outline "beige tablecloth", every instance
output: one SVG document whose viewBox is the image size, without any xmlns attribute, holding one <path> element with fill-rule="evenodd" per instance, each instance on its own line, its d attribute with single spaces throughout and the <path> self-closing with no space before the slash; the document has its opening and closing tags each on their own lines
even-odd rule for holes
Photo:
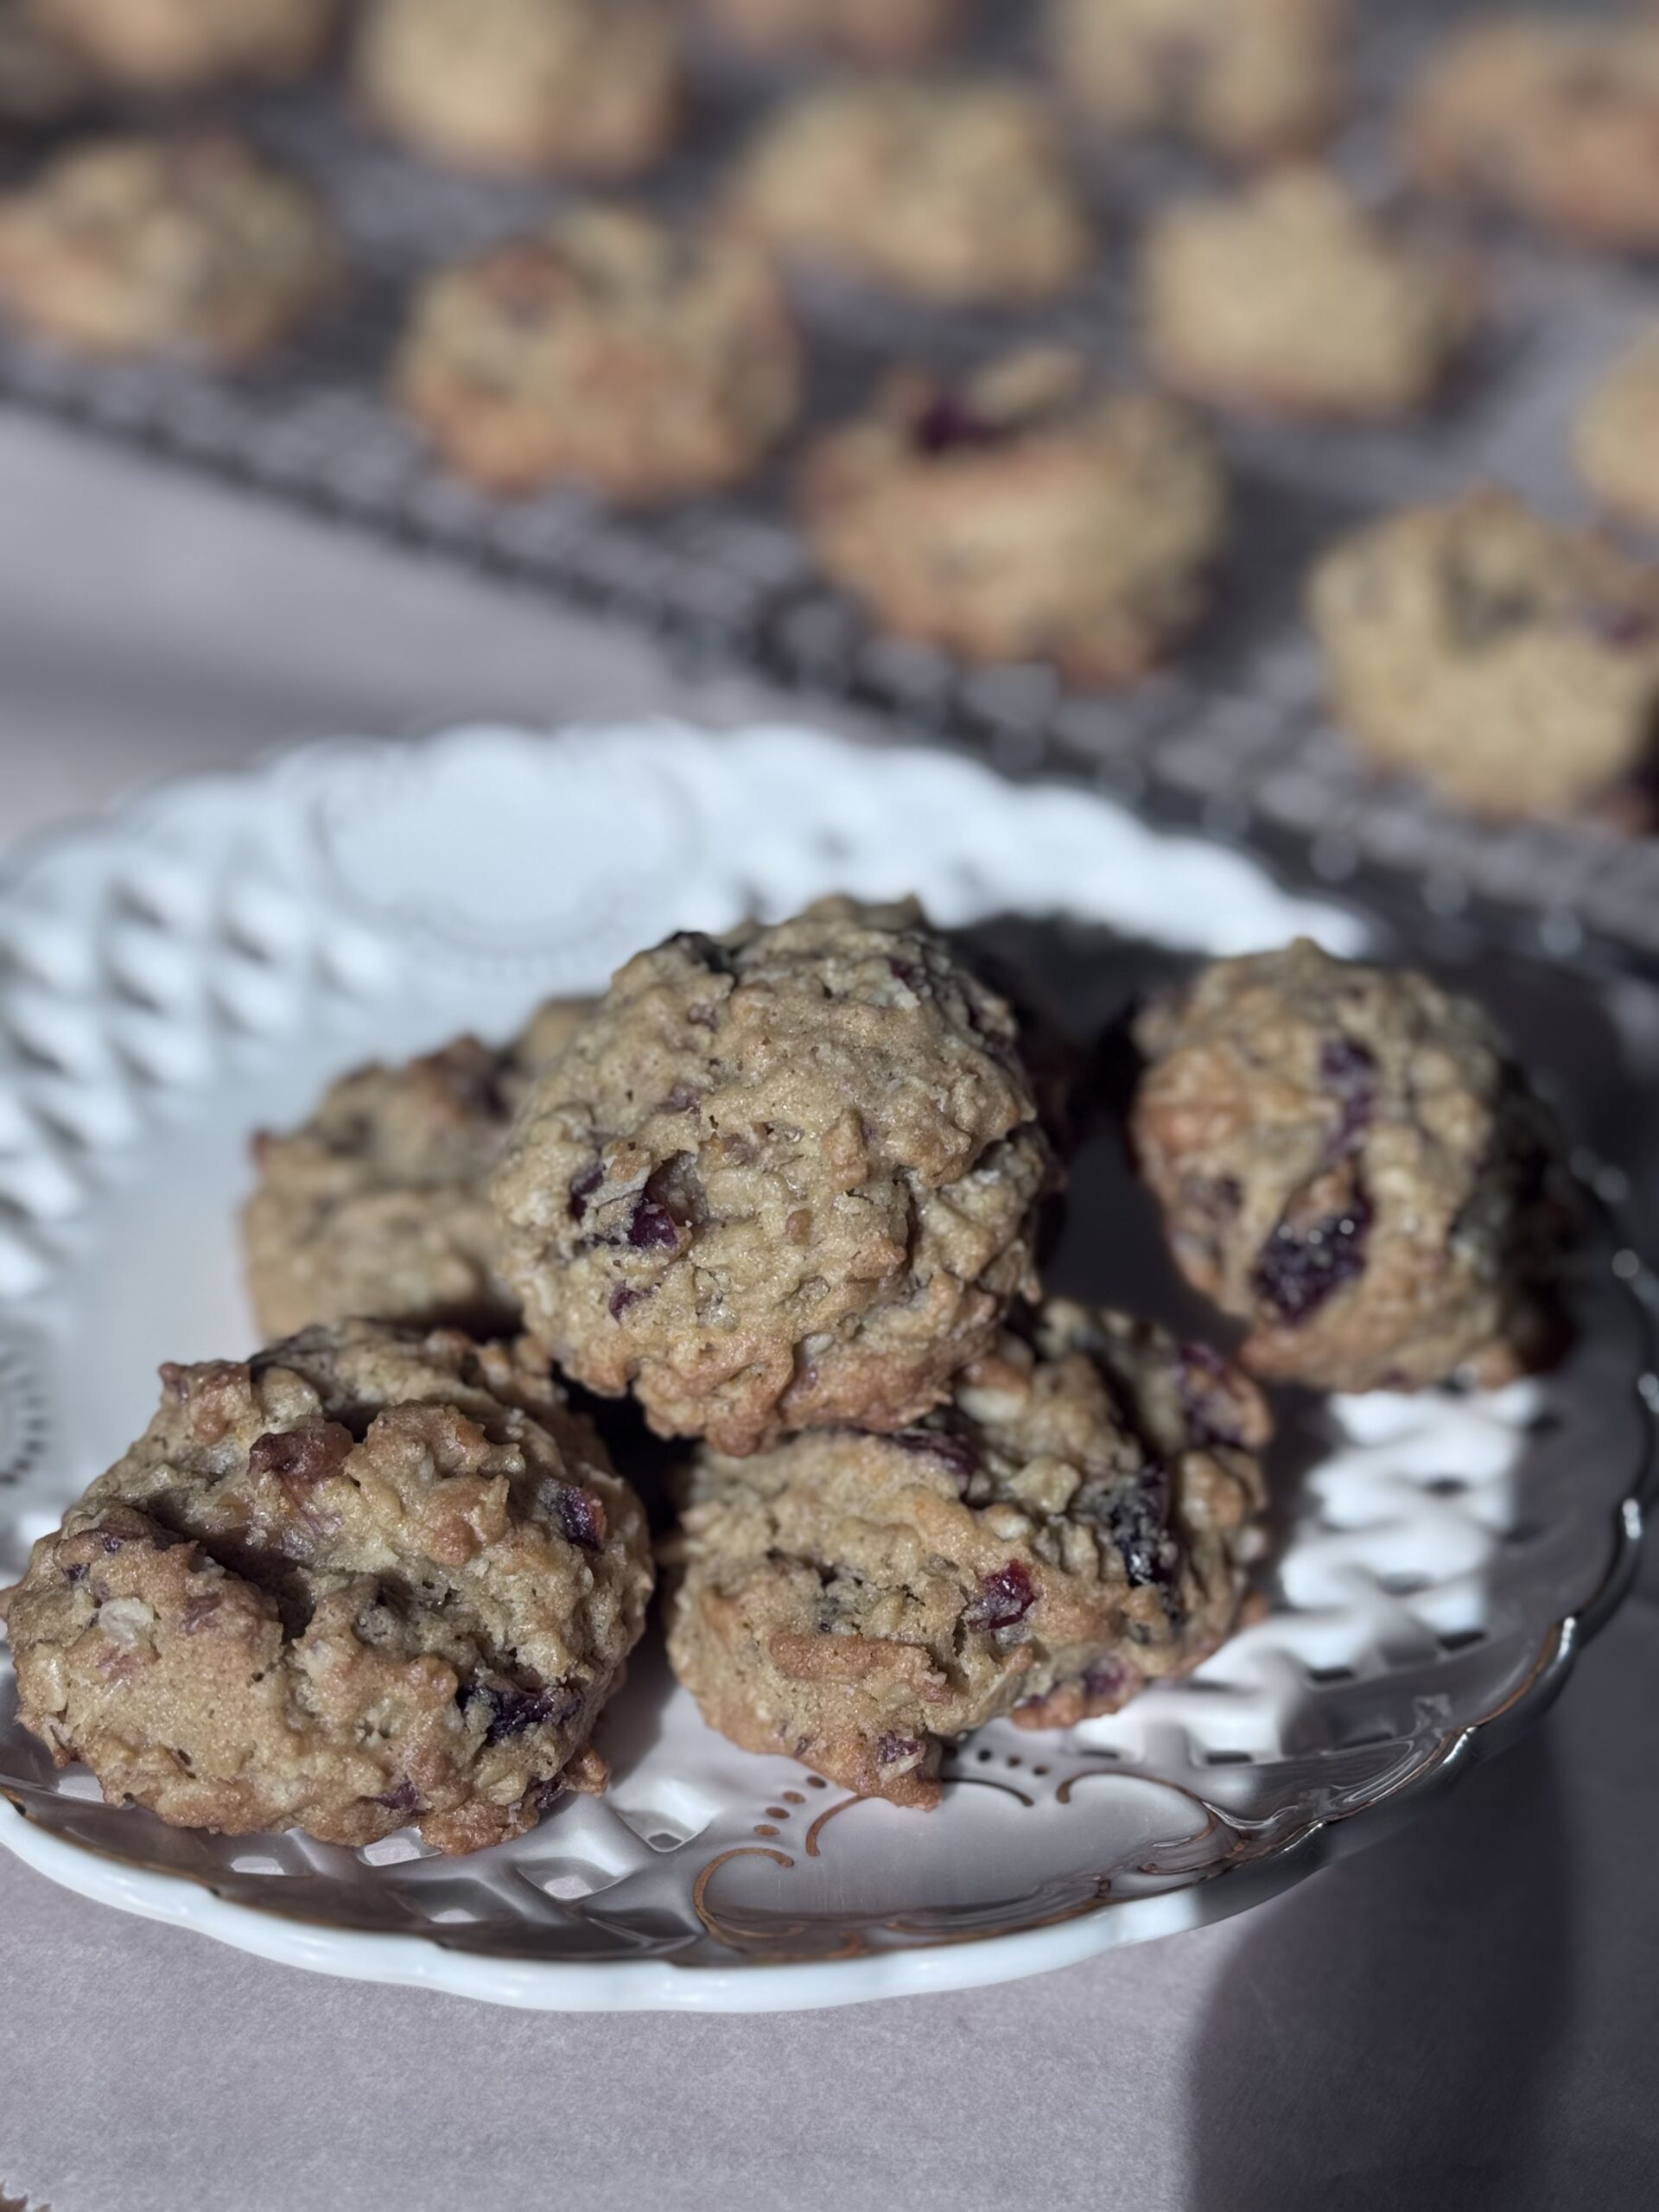
<svg viewBox="0 0 1659 2212">
<path fill-rule="evenodd" d="M 813 2015 L 760 2018 L 547 2018 L 309 1977 L 79 1902 L 0 1854 L 0 2195 L 79 2212 L 442 2212 L 508 2204 L 608 2212 L 1039 2212 L 1073 2205 L 1106 2212 L 1634 2212 L 1659 2202 L 1659 1562 L 1545 1726 L 1395 1839 L 1243 1920 L 1018 1986 Z M 112 458 L 0 414 L 0 840 L 94 807 L 164 772 L 226 762 L 295 733 L 415 728 L 485 712 L 543 721 L 664 707 L 723 720 L 781 709 L 746 683 L 691 684 L 639 642 Z"/>
</svg>

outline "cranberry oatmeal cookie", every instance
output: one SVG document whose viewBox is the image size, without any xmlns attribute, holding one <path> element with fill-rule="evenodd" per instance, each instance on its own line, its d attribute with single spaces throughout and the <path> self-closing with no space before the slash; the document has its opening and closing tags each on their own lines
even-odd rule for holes
<svg viewBox="0 0 1659 2212">
<path fill-rule="evenodd" d="M 1091 251 L 1091 226 L 1065 164 L 1058 135 L 1039 102 L 1017 83 L 997 81 L 888 82 L 829 87 L 800 99 L 768 124 L 741 166 L 726 205 L 732 225 L 781 256 L 836 270 L 943 303 L 1038 302 L 1065 291 L 1083 271 Z"/>
<path fill-rule="evenodd" d="M 976 661 L 1046 658 L 1076 684 L 1125 683 L 1144 674 L 1197 620 L 1224 534 L 1228 501 L 1223 465 L 1204 427 L 1177 402 L 1100 385 L 1077 354 L 1034 350 L 1004 359 L 956 387 L 911 372 L 890 378 L 872 415 L 822 439 L 803 471 L 803 503 L 809 539 L 824 573 L 865 604 L 885 628 Z"/>
<path fill-rule="evenodd" d="M 668 149 L 678 125 L 679 67 L 673 23 L 660 0 L 368 0 L 356 36 L 353 73 L 359 101 L 376 123 L 424 155 L 464 168 L 507 174 L 549 173 L 598 179 L 630 177 L 652 166 Z"/>
<path fill-rule="evenodd" d="M 164 1368 L 162 1408 L 145 1434 L 35 1546 L 25 1579 L 4 1599 L 23 1720 L 62 1764 L 85 1759 L 112 1801 L 142 1803 L 173 1825 L 233 1834 L 298 1827 L 327 1842 L 361 1847 L 411 1824 L 439 1851 L 467 1853 L 524 1832 L 561 1788 L 602 1788 L 606 1772 L 588 1738 L 642 1627 L 652 1579 L 644 1515 L 588 1425 L 569 1413 L 538 1365 L 443 1332 L 423 1339 L 360 1323 L 306 1333 L 246 1361 Z"/>
<path fill-rule="evenodd" d="M 1141 1173 L 1163 1206 L 1173 1255 L 1192 1284 L 1249 1326 L 1240 1357 L 1255 1376 L 1332 1390 L 1411 1389 L 1465 1373 L 1485 1386 L 1510 1380 L 1548 1347 L 1546 1287 L 1562 1223 L 1552 1185 L 1553 1137 L 1485 1014 L 1421 976 L 1336 961 L 1306 939 L 1279 951 L 1215 963 L 1140 1017 L 1135 1034 L 1147 1063 L 1132 1109 L 1132 1135 Z"/>
<path fill-rule="evenodd" d="M 1490 816 L 1567 815 L 1614 791 L 1650 759 L 1659 714 L 1659 571 L 1637 563 L 1600 537 L 1554 525 L 1506 493 L 1487 491 L 1441 505 L 1408 509 L 1362 528 L 1328 550 L 1314 571 L 1310 615 L 1324 652 L 1333 713 L 1363 753 L 1383 766 L 1421 774 L 1456 804 Z"/>
<path fill-rule="evenodd" d="M 1650 251 L 1659 246 L 1659 22 L 1584 22 L 1527 14 L 1478 22 L 1451 41 L 1428 72 L 1407 111 L 1404 130 L 1406 159 L 1420 181 L 1435 191 L 1500 205 L 1523 219 L 1588 245 L 1618 251 Z"/>
<path fill-rule="evenodd" d="M 700 0 L 700 18 L 730 45 L 766 55 L 823 51 L 855 61 L 894 65 L 921 60 L 947 44 L 959 27 L 962 0 Z"/>
<path fill-rule="evenodd" d="M 1345 0 L 1050 0 L 1046 25 L 1050 56 L 1058 82 L 1087 115 L 1116 130 L 1177 133 L 1225 159 L 1245 162 L 1274 158 L 1318 144 L 1330 133 L 1342 105 Z"/>
<path fill-rule="evenodd" d="M 1642 525 L 1659 529 L 1659 329 L 1655 329 L 1613 365 L 1589 396 L 1574 427 L 1573 452 L 1579 474 L 1601 505 L 1614 515 Z"/>
<path fill-rule="evenodd" d="M 232 81 L 276 82 L 299 78 L 321 59 L 339 16 L 338 0 L 26 0 L 25 13 L 44 30 L 60 40 L 107 79 L 126 89 L 152 94 L 188 93 Z"/>
<path fill-rule="evenodd" d="M 574 1378 L 607 1396 L 632 1389 L 658 1433 L 704 1435 L 724 1452 L 753 1452 L 791 1430 L 853 1421 L 878 1430 L 904 1427 L 941 1400 L 956 1370 L 987 1349 L 1011 1300 L 1031 1284 L 1036 1205 L 1055 1173 L 1010 1012 L 909 909 L 861 909 L 830 901 L 778 926 L 747 925 L 721 938 L 684 933 L 633 959 L 520 1114 L 494 1187 L 505 1228 L 501 1269 L 524 1301 L 526 1325 Z"/>
<path fill-rule="evenodd" d="M 1154 219 L 1147 233 L 1141 270 L 1141 305 L 1147 353 L 1161 378 L 1190 397 L 1218 404 L 1306 416 L 1356 419 L 1398 417 L 1421 407 L 1433 394 L 1471 326 L 1472 291 L 1468 272 L 1440 251 L 1414 243 L 1366 212 L 1333 173 L 1312 167 L 1280 170 L 1241 194 L 1179 202 Z"/>
<path fill-rule="evenodd" d="M 397 397 L 457 472 L 495 493 L 524 493 L 561 478 L 583 481 L 617 502 L 649 505 L 720 487 L 747 474 L 789 425 L 799 404 L 801 344 L 782 289 L 766 258 L 741 240 L 715 234 L 682 235 L 639 213 L 591 207 L 552 219 L 540 234 L 495 247 L 432 277 L 419 296 L 393 372 Z"/>
<path fill-rule="evenodd" d="M 468 1036 L 401 1066 L 369 1065 L 332 1084 L 305 1125 L 286 1135 L 260 1134 L 253 1146 L 258 1182 L 241 1222 L 249 1283 L 261 1332 L 269 1338 L 359 1314 L 422 1326 L 449 1322 L 486 1334 L 516 1326 L 518 1304 L 496 1269 L 497 1226 L 487 1188 L 513 1114 L 538 1076 L 556 1061 L 588 1007 L 585 1002 L 550 1001 L 510 1045 L 493 1048 Z"/>
<path fill-rule="evenodd" d="M 948 1407 L 894 1435 L 822 1430 L 747 1460 L 699 1454 L 677 1554 L 683 1571 L 671 1603 L 670 1659 L 710 1725 L 747 1750 L 792 1757 L 858 1792 L 926 1809 L 938 1803 L 943 1745 L 1001 1714 L 1042 1728 L 1115 1711 L 1149 1681 L 1187 1672 L 1222 1643 L 1237 1623 L 1245 1564 L 1257 1550 L 1264 1491 L 1255 1456 L 1269 1425 L 1255 1389 L 1211 1352 L 1121 1317 L 1055 1303 L 1037 1314 L 1033 1344 L 1012 1332 L 958 1377 Z"/>
<path fill-rule="evenodd" d="M 136 136 L 91 140 L 58 155 L 22 187 L 0 196 L 0 309 L 41 337 L 84 351 L 111 355 L 176 354 L 231 368 L 269 352 L 334 298 L 341 264 L 331 227 L 308 192 L 238 142 L 217 133 L 168 139 Z"/>
</svg>

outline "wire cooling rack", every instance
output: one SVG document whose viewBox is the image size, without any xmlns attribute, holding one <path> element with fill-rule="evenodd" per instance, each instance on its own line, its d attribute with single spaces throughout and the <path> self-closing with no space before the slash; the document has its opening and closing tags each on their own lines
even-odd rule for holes
<svg viewBox="0 0 1659 2212">
<path fill-rule="evenodd" d="M 973 671 L 882 636 L 817 579 L 791 512 L 789 454 L 735 493 L 648 517 L 614 515 L 569 488 L 515 504 L 487 499 L 439 471 L 385 396 L 385 368 L 414 283 L 432 265 L 525 226 L 561 199 L 556 188 L 454 177 L 397 152 L 360 124 L 340 84 L 325 79 L 302 92 L 236 102 L 222 111 L 322 190 L 348 239 L 354 276 L 346 306 L 274 364 L 234 380 L 168 364 L 81 362 L 0 331 L 0 395 L 357 525 L 652 625 L 678 643 L 738 657 L 804 693 L 849 702 L 992 754 L 1007 768 L 1085 775 L 1156 816 L 1262 846 L 1300 871 L 1420 902 L 1561 957 L 1597 953 L 1649 969 L 1659 963 L 1659 842 L 1596 822 L 1482 826 L 1436 804 L 1417 785 L 1368 773 L 1321 713 L 1318 660 L 1300 615 L 1302 577 L 1318 546 L 1367 512 L 1484 480 L 1507 482 L 1561 514 L 1582 510 L 1566 458 L 1571 417 L 1590 380 L 1659 306 L 1652 270 L 1572 258 L 1509 234 L 1484 239 L 1486 330 L 1477 353 L 1432 418 L 1408 427 L 1364 431 L 1224 425 L 1238 485 L 1238 523 L 1210 622 L 1168 671 L 1124 695 L 1070 694 L 1040 665 Z M 1129 250 L 1136 213 L 1198 173 L 1176 155 L 1106 149 L 1080 139 L 1077 151 L 1103 240 L 1096 269 L 1071 296 L 1042 315 L 939 311 L 823 282 L 800 292 L 813 361 L 804 435 L 856 409 L 895 359 L 964 364 L 1025 334 L 1071 341 L 1128 373 L 1135 367 Z M 1338 155 L 1363 186 L 1389 188 L 1389 116 L 1427 41 L 1470 10 L 1435 0 L 1358 10 L 1360 100 Z M 781 80 L 702 55 L 689 141 L 640 196 L 679 211 L 702 205 Z M 1025 22 L 985 38 L 999 60 L 1029 60 Z"/>
</svg>

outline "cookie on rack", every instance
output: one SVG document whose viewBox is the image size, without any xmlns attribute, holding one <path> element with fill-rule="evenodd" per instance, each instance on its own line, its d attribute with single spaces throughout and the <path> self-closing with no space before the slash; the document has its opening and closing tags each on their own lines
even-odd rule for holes
<svg viewBox="0 0 1659 2212">
<path fill-rule="evenodd" d="M 230 1834 L 298 1827 L 325 1841 L 360 1847 L 412 1824 L 440 1852 L 467 1853 L 523 1833 L 560 1789 L 603 1788 L 606 1769 L 588 1739 L 642 1630 L 652 1577 L 645 1516 L 588 1424 L 570 1413 L 539 1363 L 447 1332 L 423 1338 L 359 1323 L 301 1335 L 246 1360 L 164 1367 L 162 1407 L 145 1434 L 35 1546 L 25 1578 L 4 1599 L 22 1721 L 63 1764 L 84 1759 L 111 1802 L 143 1804 L 173 1825 Z"/>
<path fill-rule="evenodd" d="M 342 264 L 333 226 L 309 191 L 234 137 L 198 130 L 177 137 L 125 136 L 85 140 L 56 156 L 23 183 L 0 195 L 0 310 L 41 337 L 95 354 L 175 355 L 226 367 L 240 366 L 278 346 L 336 297 Z"/>
<path fill-rule="evenodd" d="M 733 48 L 766 56 L 823 53 L 860 62 L 899 65 L 925 58 L 948 44 L 960 26 L 962 0 L 700 0 L 700 18 L 708 28 Z"/>
<path fill-rule="evenodd" d="M 1603 508 L 1623 519 L 1659 530 L 1659 330 L 1653 331 L 1616 362 L 1592 390 L 1575 422 L 1573 453 L 1580 475 Z"/>
<path fill-rule="evenodd" d="M 890 80 L 830 86 L 789 104 L 765 126 L 740 165 L 725 204 L 729 223 L 778 255 L 944 303 L 1039 302 L 1067 290 L 1085 270 L 1092 248 L 1091 226 L 1052 124 L 1034 96 L 1013 79 Z"/>
<path fill-rule="evenodd" d="M 680 66 L 674 25 L 662 0 L 368 0 L 354 36 L 353 79 L 359 102 L 376 124 L 420 153 L 460 168 L 509 175 L 544 173 L 598 180 L 631 177 L 651 167 L 666 152 L 677 131 L 680 106 Z"/>
<path fill-rule="evenodd" d="M 746 242 L 718 232 L 681 233 L 636 212 L 592 207 L 552 219 L 540 232 L 502 244 L 432 276 L 418 296 L 393 372 L 395 395 L 454 470 L 493 493 L 526 493 L 557 480 L 577 480 L 620 504 L 650 505 L 716 489 L 741 479 L 760 461 L 796 416 L 803 363 L 793 315 L 770 263 Z"/>
<path fill-rule="evenodd" d="M 230 83 L 273 83 L 297 79 L 321 60 L 339 18 L 339 0 L 25 0 L 25 14 L 44 31 L 60 40 L 110 83 L 127 90 L 150 94 L 185 93 Z"/>
<path fill-rule="evenodd" d="M 1344 102 L 1345 0 L 1049 0 L 1046 34 L 1053 73 L 1065 92 L 1087 116 L 1116 131 L 1176 134 L 1227 160 L 1251 162 L 1309 149 L 1329 136 Z"/>
<path fill-rule="evenodd" d="M 1659 247 L 1659 22 L 1574 22 L 1532 14 L 1483 20 L 1452 40 L 1427 72 L 1407 110 L 1403 131 L 1405 156 L 1420 182 L 1445 194 L 1488 202 L 1589 247 L 1644 252 Z"/>
<path fill-rule="evenodd" d="M 1338 419 L 1386 419 L 1412 413 L 1432 398 L 1471 327 L 1473 301 L 1470 271 L 1441 251 L 1415 242 L 1365 209 L 1334 173 L 1316 167 L 1281 168 L 1238 194 L 1180 200 L 1154 219 L 1146 236 L 1141 268 L 1141 309 L 1147 351 L 1160 378 L 1188 396 L 1224 406 Z"/>
<path fill-rule="evenodd" d="M 1240 1358 L 1255 1376 L 1331 1390 L 1414 1389 L 1465 1374 L 1484 1386 L 1503 1382 L 1537 1361 L 1551 1344 L 1549 1286 L 1562 1224 L 1548 1126 L 1484 1012 L 1420 975 L 1339 961 L 1304 939 L 1279 951 L 1217 962 L 1141 1014 L 1135 1034 L 1147 1063 L 1132 1106 L 1131 1133 L 1141 1172 L 1162 1205 L 1173 1255 L 1193 1287 L 1249 1325 Z"/>
<path fill-rule="evenodd" d="M 1262 1480 L 1256 1454 L 1269 1433 L 1266 1408 L 1252 1385 L 1211 1352 L 1120 1316 L 1057 1303 L 1040 1308 L 1027 1334 L 1009 1333 L 958 1378 L 947 1406 L 919 1424 L 885 1437 L 843 1428 L 798 1437 L 754 1459 L 698 1454 L 675 1558 L 681 1572 L 671 1602 L 669 1645 L 672 1666 L 713 1726 L 747 1750 L 791 1758 L 860 1793 L 925 1809 L 938 1805 L 944 1745 L 1001 1715 L 1033 1727 L 1061 1726 L 1118 1709 L 1148 1682 L 1190 1672 L 1237 1625 L 1247 1567 L 1262 1545 Z"/>
<path fill-rule="evenodd" d="M 1031 1283 L 1037 1208 L 1055 1173 L 1011 1011 L 910 908 L 861 908 L 835 900 L 778 925 L 747 925 L 722 938 L 683 933 L 632 960 L 518 1116 L 494 1190 L 505 1227 L 501 1269 L 524 1301 L 527 1326 L 574 1379 L 607 1396 L 632 1390 L 658 1433 L 706 1436 L 724 1452 L 753 1452 L 793 1429 L 852 1422 L 878 1429 L 904 1427 L 940 1401 L 955 1370 L 987 1349 L 1010 1301 Z"/>
<path fill-rule="evenodd" d="M 583 1001 L 550 1001 L 509 1045 L 493 1048 L 469 1036 L 399 1066 L 368 1065 L 333 1084 L 303 1126 L 282 1135 L 263 1133 L 253 1141 L 257 1183 L 243 1211 L 242 1231 L 249 1286 L 260 1331 L 268 1338 L 357 1315 L 428 1327 L 448 1322 L 487 1334 L 516 1326 L 518 1304 L 496 1270 L 497 1226 L 487 1189 L 514 1112 L 537 1078 L 555 1063 L 588 1008 Z"/>
<path fill-rule="evenodd" d="M 1133 682 L 1162 658 L 1200 614 L 1226 526 L 1228 496 L 1223 464 L 1204 426 L 1176 400 L 1101 384 L 1077 353 L 1033 348 L 1002 359 L 958 385 L 910 372 L 890 378 L 870 415 L 822 438 L 804 464 L 802 501 L 810 544 L 825 575 L 866 605 L 881 627 L 976 662 L 1046 659 L 1077 685 Z"/>
<path fill-rule="evenodd" d="M 1416 773 L 1457 804 L 1491 817 L 1569 815 L 1618 790 L 1651 760 L 1659 710 L 1659 569 L 1637 563 L 1602 537 L 1554 524 L 1506 493 L 1486 491 L 1395 512 L 1356 531 L 1326 552 L 1315 569 L 1310 592 L 1311 617 L 1324 657 L 1334 716 L 1364 755 L 1382 766 Z"/>
</svg>

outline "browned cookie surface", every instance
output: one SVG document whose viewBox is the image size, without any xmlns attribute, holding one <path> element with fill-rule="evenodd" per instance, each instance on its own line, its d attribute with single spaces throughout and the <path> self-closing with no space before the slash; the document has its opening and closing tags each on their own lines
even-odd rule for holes
<svg viewBox="0 0 1659 2212">
<path fill-rule="evenodd" d="M 234 81 L 275 82 L 296 78 L 321 60 L 340 14 L 338 0 L 25 0 L 24 13 L 43 29 L 60 38 L 103 76 L 119 86 L 146 93 L 188 92 Z"/>
</svg>

